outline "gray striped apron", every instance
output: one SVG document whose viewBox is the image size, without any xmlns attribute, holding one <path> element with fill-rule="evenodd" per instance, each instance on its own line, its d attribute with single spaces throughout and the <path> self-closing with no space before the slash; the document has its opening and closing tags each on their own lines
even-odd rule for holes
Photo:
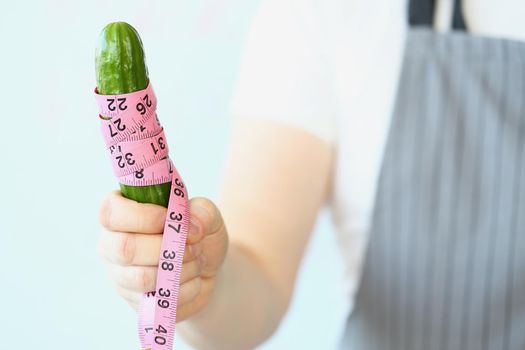
<svg viewBox="0 0 525 350">
<path fill-rule="evenodd" d="M 432 6 L 423 6 L 434 1 L 412 1 L 409 7 L 411 25 L 407 35 L 405 53 L 396 101 L 381 166 L 363 271 L 353 311 L 349 316 L 341 345 L 342 349 L 365 350 L 468 350 L 525 349 L 525 43 L 466 34 L 458 4 L 454 17 L 454 29 L 446 34 L 431 31 Z"/>
</svg>

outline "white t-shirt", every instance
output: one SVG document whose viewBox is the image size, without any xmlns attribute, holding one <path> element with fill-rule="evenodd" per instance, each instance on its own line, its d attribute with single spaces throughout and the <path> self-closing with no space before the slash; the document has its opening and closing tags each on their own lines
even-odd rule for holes
<svg viewBox="0 0 525 350">
<path fill-rule="evenodd" d="M 345 259 L 349 292 L 353 295 L 356 288 L 373 207 L 373 201 L 401 68 L 405 36 L 407 29 L 407 0 L 263 0 L 246 40 L 246 45 L 236 92 L 233 102 L 233 114 L 238 117 L 268 118 L 299 127 L 335 145 L 337 156 L 331 207 L 341 249 Z M 465 20 L 470 34 L 510 38 L 525 41 L 525 0 L 464 0 L 463 5 Z M 453 0 L 438 0 L 434 20 L 435 29 L 444 31 L 450 28 Z"/>
</svg>

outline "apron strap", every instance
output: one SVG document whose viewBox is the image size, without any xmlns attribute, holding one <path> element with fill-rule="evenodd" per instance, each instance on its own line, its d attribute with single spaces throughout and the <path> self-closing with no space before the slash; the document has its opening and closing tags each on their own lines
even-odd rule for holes
<svg viewBox="0 0 525 350">
<path fill-rule="evenodd" d="M 452 28 L 456 30 L 461 30 L 465 31 L 466 30 L 466 26 L 464 18 L 461 0 L 455 0 L 453 17 L 452 24 Z"/>
<path fill-rule="evenodd" d="M 409 24 L 412 26 L 432 26 L 435 4 L 435 0 L 409 0 Z"/>
<path fill-rule="evenodd" d="M 432 27 L 434 20 L 434 16 L 435 10 L 438 0 L 409 0 L 408 12 L 409 24 L 412 26 L 425 26 Z M 466 30 L 466 26 L 463 14 L 461 0 L 448 0 L 450 1 L 454 1 L 452 21 L 452 28 L 455 30 Z"/>
</svg>

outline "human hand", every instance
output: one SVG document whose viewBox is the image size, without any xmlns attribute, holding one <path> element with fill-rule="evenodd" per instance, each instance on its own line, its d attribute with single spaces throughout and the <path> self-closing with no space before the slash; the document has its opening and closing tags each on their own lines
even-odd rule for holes
<svg viewBox="0 0 525 350">
<path fill-rule="evenodd" d="M 167 209 L 161 206 L 152 204 L 143 204 L 123 197 L 119 191 L 112 191 L 103 200 L 100 209 L 99 218 L 102 228 L 97 248 L 99 254 L 103 259 L 120 295 L 137 311 L 143 293 L 155 290 L 162 235 Z M 181 321 L 202 310 L 211 298 L 215 284 L 215 277 L 226 255 L 228 244 L 228 235 L 220 212 L 214 202 L 202 197 L 195 197 L 189 201 L 190 225 L 184 254 L 177 311 L 177 320 Z"/>
</svg>

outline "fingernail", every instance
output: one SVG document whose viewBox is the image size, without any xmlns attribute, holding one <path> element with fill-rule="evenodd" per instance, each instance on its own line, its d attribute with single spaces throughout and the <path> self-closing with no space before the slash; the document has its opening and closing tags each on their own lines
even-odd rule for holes
<svg viewBox="0 0 525 350">
<path fill-rule="evenodd" d="M 193 257 L 198 257 L 202 252 L 202 246 L 200 243 L 196 243 L 189 246 L 190 252 Z"/>
</svg>

